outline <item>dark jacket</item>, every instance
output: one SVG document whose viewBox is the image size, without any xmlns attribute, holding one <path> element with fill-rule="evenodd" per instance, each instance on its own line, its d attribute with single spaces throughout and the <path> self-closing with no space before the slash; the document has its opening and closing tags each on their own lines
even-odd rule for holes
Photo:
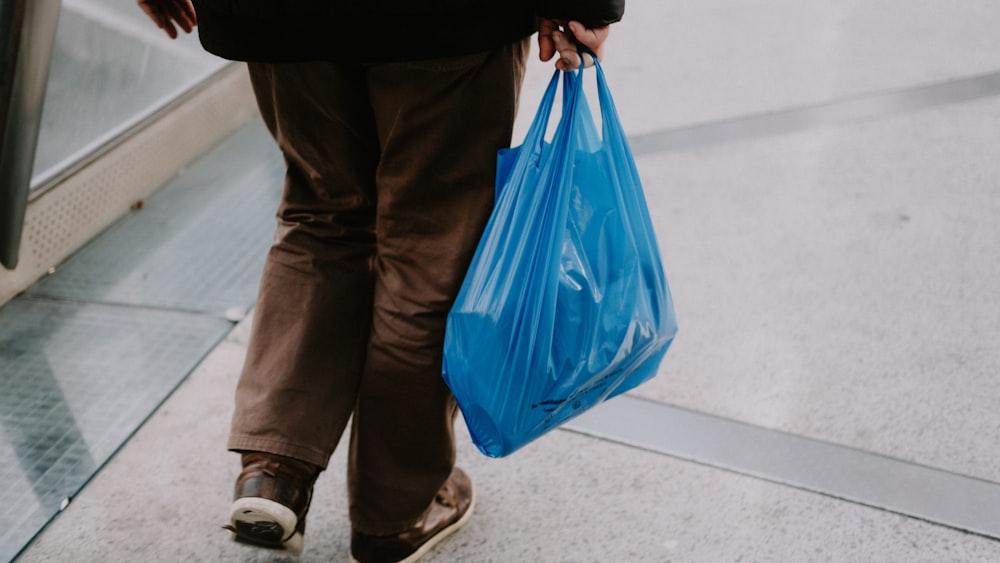
<svg viewBox="0 0 1000 563">
<path fill-rule="evenodd" d="M 194 0 L 201 42 L 208 51 L 231 60 L 266 62 L 340 61 L 379 62 L 428 59 L 462 55 L 492 49 L 530 35 L 537 29 L 537 17 L 579 21 L 591 27 L 613 23 L 622 17 L 625 0 L 367 0 L 348 2 L 341 0 Z"/>
</svg>

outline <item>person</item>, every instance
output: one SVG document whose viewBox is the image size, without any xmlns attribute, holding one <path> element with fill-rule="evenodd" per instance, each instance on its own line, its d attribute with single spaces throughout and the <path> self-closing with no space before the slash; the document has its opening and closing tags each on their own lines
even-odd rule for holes
<svg viewBox="0 0 1000 563">
<path fill-rule="evenodd" d="M 577 41 L 601 58 L 610 25 L 622 17 L 625 0 L 460 0 L 353 2 L 302 0 L 137 0 L 140 7 L 172 38 L 197 27 L 203 47 L 224 58 L 246 62 L 262 119 L 282 151 L 287 169 L 276 234 L 263 271 L 246 360 L 237 388 L 228 448 L 241 454 L 242 470 L 236 482 L 229 527 L 239 541 L 300 552 L 314 485 L 350 422 L 348 484 L 352 562 L 414 561 L 467 521 L 474 508 L 471 479 L 455 465 L 454 420 L 458 409 L 440 374 L 445 320 L 493 206 L 496 151 L 509 145 L 532 33 L 538 32 L 539 58 L 567 71 L 580 66 Z"/>
</svg>

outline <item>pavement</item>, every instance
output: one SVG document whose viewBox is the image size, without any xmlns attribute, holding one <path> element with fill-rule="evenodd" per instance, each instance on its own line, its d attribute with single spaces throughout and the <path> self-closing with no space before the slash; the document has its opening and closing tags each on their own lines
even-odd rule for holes
<svg viewBox="0 0 1000 563">
<path fill-rule="evenodd" d="M 722 458 L 742 449 L 770 456 L 763 437 L 693 458 L 669 443 L 661 448 L 632 442 L 608 423 L 557 430 L 507 459 L 488 459 L 476 452 L 460 424 L 459 461 L 477 483 L 477 512 L 467 527 L 432 552 L 426 561 L 679 561 L 1000 561 L 1000 504 L 978 505 L 965 491 L 981 486 L 983 499 L 1000 492 L 1000 347 L 1000 232 L 994 222 L 1000 211 L 1000 10 L 990 1 L 878 1 L 737 3 L 721 0 L 688 3 L 633 0 L 624 21 L 614 26 L 604 66 L 624 126 L 631 137 L 677 308 L 680 332 L 657 377 L 628 395 L 665 411 L 689 413 L 677 432 L 700 445 L 713 445 L 703 414 L 731 429 L 751 428 L 792 452 L 794 475 L 763 472 Z M 234 543 L 222 529 L 239 460 L 224 449 L 234 386 L 243 360 L 250 320 L 243 320 L 211 352 L 17 560 L 21 561 L 346 561 L 349 542 L 343 450 L 319 480 L 302 556 L 293 557 Z M 915 469 L 931 469 L 945 485 L 923 513 L 873 498 L 894 488 L 901 499 L 929 494 L 928 488 L 892 478 Z M 515 139 L 522 134 L 552 69 L 536 60 L 528 73 Z M 830 466 L 863 491 L 832 493 L 819 478 Z M 664 419 L 657 413 L 635 423 L 656 434 Z M 874 473 L 873 458 L 890 462 L 888 473 Z M 820 444 L 822 452 L 808 457 L 805 444 Z"/>
</svg>

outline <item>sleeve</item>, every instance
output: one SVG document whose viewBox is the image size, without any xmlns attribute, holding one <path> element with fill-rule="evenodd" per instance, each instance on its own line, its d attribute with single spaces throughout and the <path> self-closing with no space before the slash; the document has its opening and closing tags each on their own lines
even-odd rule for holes
<svg viewBox="0 0 1000 563">
<path fill-rule="evenodd" d="M 625 6 L 625 0 L 538 0 L 538 15 L 545 18 L 564 20 L 576 20 L 589 27 L 599 27 L 620 21 L 623 15 Z"/>
</svg>

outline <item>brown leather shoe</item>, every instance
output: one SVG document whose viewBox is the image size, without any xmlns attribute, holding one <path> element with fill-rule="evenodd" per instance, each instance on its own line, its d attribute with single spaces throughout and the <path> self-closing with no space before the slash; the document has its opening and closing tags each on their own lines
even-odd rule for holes
<svg viewBox="0 0 1000 563">
<path fill-rule="evenodd" d="M 462 470 L 456 467 L 453 471 L 420 521 L 412 528 L 399 534 L 384 536 L 370 535 L 352 531 L 350 562 L 355 563 L 411 563 L 416 561 L 441 541 L 459 529 L 472 515 L 474 502 L 473 487 L 470 479 Z"/>
<path fill-rule="evenodd" d="M 250 452 L 242 455 L 243 470 L 236 481 L 230 521 L 226 528 L 234 532 L 234 539 L 260 546 L 298 553 L 302 551 L 306 515 L 311 501 L 313 486 L 321 469 L 309 463 L 282 456 L 259 452 Z"/>
</svg>

